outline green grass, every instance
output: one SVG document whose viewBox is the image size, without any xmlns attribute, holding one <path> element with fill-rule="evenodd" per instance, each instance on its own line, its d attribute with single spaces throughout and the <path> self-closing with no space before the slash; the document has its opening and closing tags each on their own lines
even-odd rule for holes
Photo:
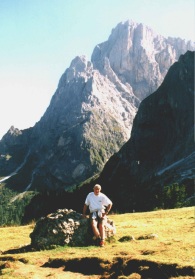
<svg viewBox="0 0 195 279">
<path fill-rule="evenodd" d="M 0 228 L 0 250 L 5 253 L 0 255 L 0 276 L 5 279 L 10 278 L 18 278 L 22 279 L 27 278 L 66 278 L 74 279 L 79 278 L 116 278 L 120 279 L 129 278 L 142 278 L 141 274 L 147 271 L 142 269 L 152 269 L 154 265 L 161 268 L 166 271 L 166 278 L 176 278 L 174 271 L 179 278 L 194 278 L 189 275 L 188 269 L 192 270 L 195 263 L 195 259 L 194 232 L 195 228 L 193 206 L 179 209 L 164 210 L 142 213 L 115 214 L 108 216 L 114 221 L 116 228 L 116 232 L 115 239 L 103 248 L 93 246 L 85 247 L 59 247 L 53 250 L 22 252 L 21 248 L 30 244 L 30 234 L 34 228 L 34 224 L 26 226 L 10 227 Z M 132 275 L 128 268 L 133 261 L 140 266 L 141 269 Z M 94 274 L 87 274 L 83 271 L 82 266 L 95 268 Z M 108 277 L 115 273 L 114 277 Z M 15 250 L 9 252 L 10 248 Z M 99 272 L 96 271 L 98 265 Z M 158 278 L 150 276 L 150 278 Z M 178 275 L 183 274 L 183 277 Z"/>
</svg>

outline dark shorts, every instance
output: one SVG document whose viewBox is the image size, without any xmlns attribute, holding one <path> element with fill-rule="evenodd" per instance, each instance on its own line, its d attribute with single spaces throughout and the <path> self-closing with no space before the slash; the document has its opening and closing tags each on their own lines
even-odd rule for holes
<svg viewBox="0 0 195 279">
<path fill-rule="evenodd" d="M 89 217 L 91 224 L 94 220 L 99 223 L 103 223 L 104 222 L 106 217 L 101 218 L 101 217 L 98 216 L 98 212 L 92 212 L 94 213 L 90 213 L 89 216 Z"/>
</svg>

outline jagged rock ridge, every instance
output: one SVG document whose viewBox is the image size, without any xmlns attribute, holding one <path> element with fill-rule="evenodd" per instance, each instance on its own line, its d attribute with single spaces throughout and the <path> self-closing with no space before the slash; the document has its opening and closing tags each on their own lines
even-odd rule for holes
<svg viewBox="0 0 195 279">
<path fill-rule="evenodd" d="M 124 23 L 120 23 L 113 31 L 107 42 L 98 45 L 94 50 L 91 63 L 84 56 L 75 58 L 60 79 L 58 87 L 45 114 L 34 127 L 17 133 L 9 132 L 3 138 L 0 143 L 0 153 L 10 153 L 11 159 L 5 163 L 0 160 L 1 176 L 8 175 L 17 169 L 17 173 L 9 179 L 8 184 L 20 190 L 30 189 L 45 190 L 71 189 L 100 172 L 107 161 L 129 138 L 132 124 L 141 100 L 161 83 L 162 79 L 168 68 L 178 57 L 182 53 L 193 47 L 191 43 L 186 43 L 180 39 L 165 39 L 161 36 L 156 35 L 152 30 L 145 26 L 128 21 Z"/>
<path fill-rule="evenodd" d="M 96 46 L 92 55 L 92 61 L 94 65 L 102 74 L 107 76 L 117 87 L 121 87 L 121 84 L 129 89 L 141 101 L 147 96 L 156 90 L 163 80 L 168 70 L 173 63 L 177 61 L 180 55 L 185 53 L 188 50 L 194 50 L 195 46 L 191 41 L 186 42 L 186 41 L 179 38 L 166 38 L 154 32 L 151 28 L 140 23 L 136 23 L 132 21 L 126 21 L 120 23 L 113 29 L 109 39 L 105 42 Z"/>
</svg>

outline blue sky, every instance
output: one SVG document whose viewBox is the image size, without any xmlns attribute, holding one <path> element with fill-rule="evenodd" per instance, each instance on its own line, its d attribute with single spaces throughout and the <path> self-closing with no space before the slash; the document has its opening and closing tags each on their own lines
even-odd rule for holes
<svg viewBox="0 0 195 279">
<path fill-rule="evenodd" d="M 21 130 L 33 126 L 41 117 L 44 113 L 50 102 L 51 98 L 55 92 L 60 78 L 63 73 L 69 66 L 73 58 L 78 55 L 85 55 L 90 59 L 93 49 L 97 44 L 107 40 L 113 28 L 120 22 L 129 19 L 149 26 L 156 32 L 166 37 L 171 36 L 195 41 L 195 34 L 194 30 L 195 22 L 195 5 L 194 0 L 0 0 L 0 102 L 1 106 L 0 113 L 1 122 L 0 129 L 0 139 L 8 130 L 13 125 Z"/>
</svg>

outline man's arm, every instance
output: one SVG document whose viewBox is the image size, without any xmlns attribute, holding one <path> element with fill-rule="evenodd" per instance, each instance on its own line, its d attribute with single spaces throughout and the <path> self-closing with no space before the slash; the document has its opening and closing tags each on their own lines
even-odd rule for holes
<svg viewBox="0 0 195 279">
<path fill-rule="evenodd" d="M 107 207 L 105 214 L 106 212 L 106 216 L 107 215 L 111 209 L 112 207 L 112 203 L 110 203 Z"/>
<path fill-rule="evenodd" d="M 87 206 L 88 205 L 84 204 L 83 211 L 83 217 L 86 217 Z"/>
</svg>

